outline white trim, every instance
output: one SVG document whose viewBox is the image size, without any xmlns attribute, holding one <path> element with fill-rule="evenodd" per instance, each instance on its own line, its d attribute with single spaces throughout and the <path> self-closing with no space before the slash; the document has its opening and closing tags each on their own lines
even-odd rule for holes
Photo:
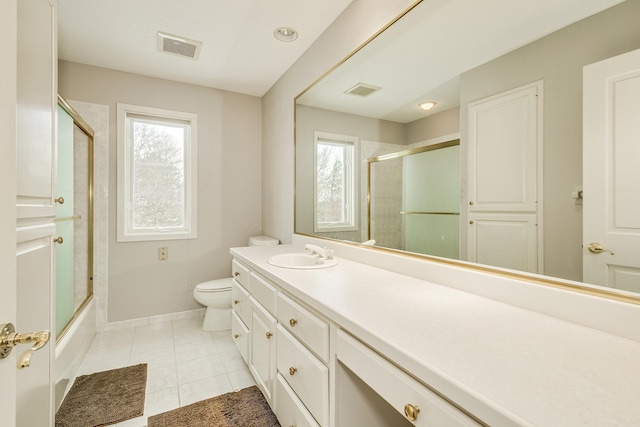
<svg viewBox="0 0 640 427">
<path fill-rule="evenodd" d="M 119 103 L 117 103 L 117 110 L 117 241 L 120 242 L 189 239 L 197 238 L 197 114 Z M 130 181 L 128 177 L 128 167 L 130 163 L 129 154 L 127 147 L 127 128 L 126 121 L 129 116 L 146 116 L 179 121 L 188 125 L 186 129 L 187 135 L 187 142 L 185 148 L 185 228 L 176 231 L 169 230 L 131 231 L 125 214 L 130 205 Z"/>
<path fill-rule="evenodd" d="M 359 183 L 359 163 L 357 160 L 359 157 L 359 138 L 355 136 L 336 134 L 318 131 L 314 131 L 314 167 L 313 171 L 314 183 L 313 187 L 314 191 L 313 207 L 314 217 L 314 232 L 358 231 L 359 213 L 358 193 Z M 345 198 L 351 201 L 351 207 L 348 211 L 350 218 L 343 224 L 339 224 L 323 226 L 318 225 L 317 210 L 318 197 L 317 190 L 317 147 L 319 140 L 332 141 L 337 145 L 352 146 L 351 160 L 347 166 L 348 170 L 347 175 L 348 184 L 346 189 L 349 193 Z"/>
<path fill-rule="evenodd" d="M 185 311 L 145 317 L 112 322 L 97 325 L 97 333 L 105 332 L 133 327 L 141 326 L 183 319 L 203 317 L 207 308 L 199 308 L 197 309 L 189 310 Z"/>
</svg>

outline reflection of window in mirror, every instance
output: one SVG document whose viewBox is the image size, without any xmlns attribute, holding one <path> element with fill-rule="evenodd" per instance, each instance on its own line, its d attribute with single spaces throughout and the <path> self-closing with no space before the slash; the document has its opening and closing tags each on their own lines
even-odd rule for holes
<svg viewBox="0 0 640 427">
<path fill-rule="evenodd" d="M 333 134 L 315 131 L 314 136 L 315 170 L 315 186 L 314 205 L 315 219 L 314 228 L 315 232 L 328 231 L 348 231 L 357 229 L 357 185 L 356 164 L 358 145 L 358 137 Z"/>
</svg>

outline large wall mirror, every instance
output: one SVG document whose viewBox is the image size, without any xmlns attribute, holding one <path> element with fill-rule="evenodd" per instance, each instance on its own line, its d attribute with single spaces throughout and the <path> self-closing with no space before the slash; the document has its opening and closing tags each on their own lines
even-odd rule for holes
<svg viewBox="0 0 640 427">
<path fill-rule="evenodd" d="M 589 163 L 583 163 L 583 112 L 591 108 L 583 98 L 583 68 L 640 48 L 640 0 L 548 0 L 535 2 L 445 0 L 417 2 L 404 14 L 296 98 L 295 233 L 357 243 L 469 265 L 558 285 L 580 282 L 574 288 L 640 304 L 640 266 L 626 265 L 622 259 L 640 259 L 640 223 L 638 193 L 618 191 L 616 209 L 630 213 L 624 227 L 638 244 L 630 244 L 636 255 L 625 255 L 611 247 L 587 246 L 598 241 L 588 241 L 587 210 L 600 203 L 582 180 L 593 172 Z M 640 82 L 620 86 L 636 112 L 625 126 L 632 130 L 626 146 L 630 154 L 639 144 L 634 126 L 640 111 Z M 617 181 L 640 184 L 638 163 L 617 175 Z M 594 260 L 605 260 L 606 276 L 589 272 Z M 430 109 L 422 103 L 435 102 Z"/>
</svg>

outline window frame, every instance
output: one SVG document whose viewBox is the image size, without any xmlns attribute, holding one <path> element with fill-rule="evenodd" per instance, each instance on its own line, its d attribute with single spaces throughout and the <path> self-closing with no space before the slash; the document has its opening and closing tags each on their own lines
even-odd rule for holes
<svg viewBox="0 0 640 427">
<path fill-rule="evenodd" d="M 359 138 L 355 136 L 344 135 L 324 132 L 320 131 L 314 131 L 314 166 L 313 171 L 314 197 L 313 201 L 314 223 L 314 232 L 329 232 L 358 231 L 359 204 L 357 191 L 359 183 L 358 175 L 359 165 L 357 161 L 359 149 Z M 340 223 L 333 223 L 325 225 L 318 222 L 318 145 L 323 142 L 350 147 L 351 147 L 350 157 L 347 167 L 348 172 L 345 181 L 346 192 L 345 199 L 350 201 L 350 207 L 344 207 L 346 220 Z"/>
<path fill-rule="evenodd" d="M 189 239 L 197 238 L 197 138 L 198 132 L 197 121 L 197 114 L 121 103 L 117 103 L 117 242 L 151 241 Z M 184 173 L 184 227 L 177 228 L 136 229 L 132 227 L 132 198 L 133 194 L 131 177 L 132 173 L 132 148 L 129 138 L 130 127 L 129 123 L 132 118 L 138 118 L 174 124 L 177 122 L 188 125 L 185 138 Z"/>
</svg>

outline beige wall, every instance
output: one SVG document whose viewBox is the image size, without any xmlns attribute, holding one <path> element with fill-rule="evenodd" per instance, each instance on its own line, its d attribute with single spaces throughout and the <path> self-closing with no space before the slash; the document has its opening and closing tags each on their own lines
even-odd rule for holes
<svg viewBox="0 0 640 427">
<path fill-rule="evenodd" d="M 544 80 L 544 161 L 544 220 L 544 254 L 545 274 L 569 279 L 582 280 L 582 206 L 570 197 L 576 186 L 582 186 L 582 69 L 585 65 L 629 51 L 640 48 L 640 26 L 637 21 L 640 16 L 640 0 L 629 0 L 617 6 L 573 25 L 522 48 L 463 74 L 460 79 L 461 99 L 461 136 L 463 143 L 467 136 L 467 107 L 470 102 L 539 80 Z M 466 159 L 466 151 L 461 151 L 462 160 Z"/>
<path fill-rule="evenodd" d="M 354 0 L 350 5 L 323 34 L 263 97 L 263 227 L 265 234 L 274 236 L 285 242 L 290 242 L 294 229 L 294 98 L 321 76 L 413 3 L 411 0 L 398 0 L 393 2 L 382 0 Z"/>
<path fill-rule="evenodd" d="M 109 106 L 109 255 L 108 322 L 183 311 L 201 307 L 192 299 L 192 286 L 202 281 L 230 276 L 230 247 L 246 245 L 249 236 L 261 233 L 261 156 L 262 107 L 260 99 L 256 97 L 61 61 L 59 65 L 59 92 L 67 99 L 105 105 Z M 116 243 L 116 106 L 117 102 L 198 113 L 198 239 L 188 240 Z M 166 262 L 157 260 L 157 249 L 162 246 L 169 247 L 169 258 Z"/>
<path fill-rule="evenodd" d="M 406 144 L 412 144 L 423 141 L 457 133 L 460 132 L 460 110 L 458 106 L 409 123 L 405 124 Z"/>
</svg>

